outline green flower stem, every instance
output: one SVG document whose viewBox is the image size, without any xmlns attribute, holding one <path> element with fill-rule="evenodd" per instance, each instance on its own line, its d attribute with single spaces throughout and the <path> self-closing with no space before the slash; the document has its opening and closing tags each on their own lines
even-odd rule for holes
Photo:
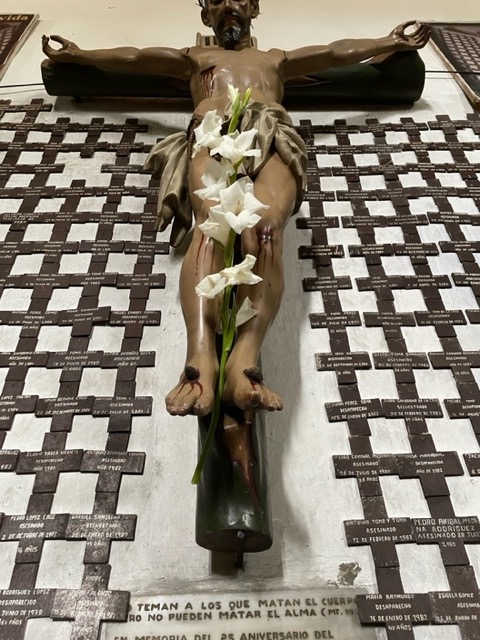
<svg viewBox="0 0 480 640">
<path fill-rule="evenodd" d="M 232 348 L 235 334 L 235 323 L 236 309 L 229 310 L 229 307 L 233 286 L 228 286 L 225 291 L 224 297 L 222 302 L 222 321 L 223 326 L 222 347 L 222 353 L 221 357 L 215 397 L 214 407 L 206 439 L 192 479 L 192 484 L 198 484 L 200 480 L 207 456 L 213 443 L 218 422 L 220 415 L 221 403 L 225 382 L 225 374 L 226 364 Z M 226 307 L 227 313 L 223 311 Z"/>
<path fill-rule="evenodd" d="M 191 483 L 198 484 L 209 452 L 214 440 L 220 415 L 222 398 L 225 382 L 225 374 L 226 364 L 232 348 L 235 336 L 237 307 L 235 297 L 233 293 L 233 286 L 227 286 L 223 294 L 220 313 L 220 317 L 222 324 L 222 349 L 219 367 L 219 373 L 217 381 L 215 399 L 210 423 L 206 438 Z M 248 88 L 242 96 L 239 95 L 232 106 L 232 117 L 228 129 L 228 135 L 232 134 L 236 131 L 240 117 L 249 102 L 252 90 Z M 233 267 L 236 233 L 231 229 L 224 252 L 225 268 Z M 234 171 L 229 180 L 230 186 L 237 181 L 239 168 L 243 162 L 243 158 L 233 166 Z"/>
<path fill-rule="evenodd" d="M 207 456 L 213 443 L 220 415 L 221 403 L 225 382 L 225 374 L 226 364 L 232 348 L 235 334 L 236 308 L 235 298 L 233 298 L 233 304 L 231 304 L 233 290 L 233 286 L 226 286 L 222 300 L 220 315 L 222 323 L 222 350 L 219 368 L 219 373 L 217 381 L 214 406 L 207 436 L 192 479 L 192 484 L 198 484 L 200 480 Z M 228 241 L 224 251 L 226 268 L 233 266 L 236 233 L 232 230 L 229 235 Z"/>
<path fill-rule="evenodd" d="M 229 178 L 229 186 L 231 186 L 237 181 L 238 177 L 238 170 L 240 167 L 244 159 L 244 157 L 242 157 L 242 158 L 239 162 L 234 165 L 233 166 L 234 172 Z"/>
<path fill-rule="evenodd" d="M 239 118 L 239 114 L 235 114 L 232 116 L 227 133 L 228 135 L 233 134 L 236 130 L 238 123 Z"/>
<path fill-rule="evenodd" d="M 220 416 L 221 402 L 225 381 L 225 367 L 231 348 L 224 344 L 223 347 L 216 393 L 214 407 L 206 439 L 200 456 L 191 482 L 196 485 L 200 482 L 201 475 L 209 452 L 213 443 L 216 431 L 218 421 Z"/>
<path fill-rule="evenodd" d="M 234 253 L 234 249 L 235 241 L 237 235 L 232 228 L 230 231 L 225 250 L 225 264 L 226 268 L 233 267 Z"/>
</svg>

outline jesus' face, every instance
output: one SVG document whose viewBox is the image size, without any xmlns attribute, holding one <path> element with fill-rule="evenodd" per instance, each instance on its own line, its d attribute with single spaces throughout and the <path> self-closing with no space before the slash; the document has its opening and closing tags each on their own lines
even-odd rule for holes
<svg viewBox="0 0 480 640">
<path fill-rule="evenodd" d="M 220 45 L 227 49 L 235 49 L 250 32 L 251 20 L 258 15 L 258 2 L 255 0 L 207 0 L 206 6 L 202 11 L 202 21 L 208 26 L 212 27 L 218 40 Z"/>
</svg>

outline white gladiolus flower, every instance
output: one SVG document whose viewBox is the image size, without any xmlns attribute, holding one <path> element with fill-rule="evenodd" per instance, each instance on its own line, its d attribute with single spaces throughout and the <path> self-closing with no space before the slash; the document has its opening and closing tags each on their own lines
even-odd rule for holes
<svg viewBox="0 0 480 640">
<path fill-rule="evenodd" d="M 252 306 L 251 300 L 247 296 L 240 308 L 237 312 L 235 322 L 236 329 L 237 328 L 251 319 L 257 315 L 257 311 Z"/>
<path fill-rule="evenodd" d="M 226 278 L 228 285 L 250 284 L 252 285 L 262 281 L 262 278 L 252 272 L 252 269 L 256 262 L 256 257 L 249 254 L 247 254 L 242 263 L 233 266 L 229 268 L 226 268 L 221 271 L 222 276 Z"/>
<path fill-rule="evenodd" d="M 229 187 L 219 192 L 220 200 L 220 204 L 211 208 L 211 212 L 222 213 L 225 215 L 225 219 L 229 226 L 239 235 L 245 228 L 251 228 L 260 221 L 261 217 L 256 212 L 270 207 L 261 203 L 253 194 L 253 183 L 250 178 L 246 177 L 239 180 Z"/>
<path fill-rule="evenodd" d="M 215 201 L 220 201 L 219 195 L 221 190 L 225 189 L 228 185 L 228 178 L 235 172 L 230 162 L 227 161 L 222 158 L 221 163 L 211 158 L 205 173 L 201 178 L 205 188 L 196 190 L 194 193 L 202 199 L 205 200 L 207 199 Z"/>
<path fill-rule="evenodd" d="M 199 229 L 208 237 L 212 238 L 220 243 L 225 247 L 227 243 L 231 228 L 229 224 L 226 220 L 224 212 L 215 212 L 212 207 L 209 216 L 205 222 L 199 225 Z"/>
<path fill-rule="evenodd" d="M 198 296 L 203 297 L 210 299 L 214 298 L 224 290 L 227 285 L 226 278 L 222 277 L 221 272 L 207 276 L 197 285 L 195 289 Z"/>
<path fill-rule="evenodd" d="M 241 234 L 243 230 L 247 228 L 251 228 L 257 224 L 261 218 L 261 217 L 254 213 L 252 213 L 247 209 L 245 209 L 237 215 L 230 213 L 225 213 L 225 219 L 230 228 L 234 230 L 236 234 Z"/>
<path fill-rule="evenodd" d="M 205 115 L 200 125 L 194 129 L 196 142 L 193 149 L 193 156 L 203 147 L 210 147 L 218 145 L 222 137 L 220 133 L 223 123 L 223 119 L 214 111 L 208 111 Z"/>
<path fill-rule="evenodd" d="M 261 153 L 260 149 L 255 149 L 251 148 L 258 130 L 254 128 L 241 133 L 237 131 L 232 134 L 223 136 L 219 139 L 217 145 L 209 145 L 211 156 L 219 155 L 229 160 L 234 165 L 240 162 L 245 157 L 259 157 Z"/>
<path fill-rule="evenodd" d="M 239 91 L 237 87 L 236 89 L 233 85 L 229 84 L 227 88 L 228 97 L 229 97 L 232 107 L 235 107 L 238 99 L 239 97 Z"/>
<path fill-rule="evenodd" d="M 228 286 L 243 284 L 253 285 L 263 280 L 262 278 L 252 272 L 252 269 L 255 264 L 256 259 L 253 255 L 247 254 L 243 262 L 238 265 L 224 269 L 218 273 L 207 276 L 196 286 L 196 293 L 200 296 L 212 299 L 224 290 Z"/>
</svg>

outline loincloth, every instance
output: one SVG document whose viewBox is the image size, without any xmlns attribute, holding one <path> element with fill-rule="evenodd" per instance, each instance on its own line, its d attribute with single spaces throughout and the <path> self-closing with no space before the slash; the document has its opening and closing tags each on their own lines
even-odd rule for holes
<svg viewBox="0 0 480 640">
<path fill-rule="evenodd" d="M 170 135 L 153 146 L 145 163 L 145 169 L 152 171 L 154 177 L 160 180 L 157 209 L 157 228 L 163 232 L 173 220 L 173 225 L 170 237 L 170 244 L 175 247 L 179 246 L 192 225 L 192 212 L 189 197 L 188 180 L 189 168 L 195 128 L 200 123 L 198 118 L 193 118 L 186 133 L 182 132 Z M 304 142 L 296 130 L 287 112 L 282 107 L 268 107 L 261 103 L 253 102 L 246 110 L 241 118 L 239 126 L 240 131 L 247 131 L 253 128 L 257 128 L 256 145 L 261 151 L 260 157 L 247 158 L 244 164 L 247 174 L 254 180 L 275 151 L 290 170 L 296 182 L 296 199 L 293 213 L 297 212 L 303 200 L 306 186 L 306 170 L 307 156 Z"/>
</svg>

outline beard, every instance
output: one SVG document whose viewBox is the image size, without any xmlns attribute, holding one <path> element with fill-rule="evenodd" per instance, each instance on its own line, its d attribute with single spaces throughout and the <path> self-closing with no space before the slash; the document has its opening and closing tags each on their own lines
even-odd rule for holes
<svg viewBox="0 0 480 640">
<path fill-rule="evenodd" d="M 234 49 L 241 41 L 242 35 L 242 31 L 239 27 L 233 26 L 222 32 L 223 42 L 225 49 Z"/>
<path fill-rule="evenodd" d="M 235 12 L 227 15 L 223 15 L 218 25 L 218 35 L 220 35 L 220 39 L 226 49 L 234 49 L 240 43 L 242 38 L 248 31 L 248 24 L 241 14 Z M 233 17 L 235 18 L 235 23 L 226 24 L 228 18 Z"/>
</svg>

